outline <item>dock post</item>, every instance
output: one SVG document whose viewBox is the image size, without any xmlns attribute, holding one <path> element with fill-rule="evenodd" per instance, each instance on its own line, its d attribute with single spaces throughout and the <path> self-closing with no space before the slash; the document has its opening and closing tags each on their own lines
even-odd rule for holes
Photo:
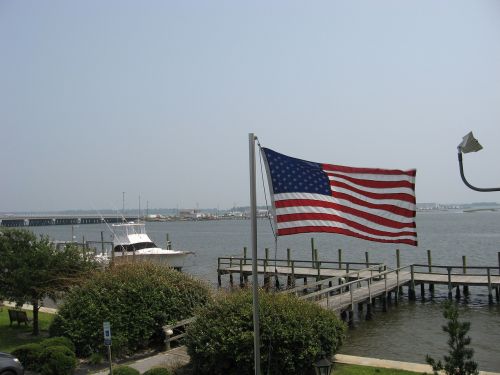
<svg viewBox="0 0 500 375">
<path fill-rule="evenodd" d="M 339 248 L 338 251 L 338 257 L 339 269 L 342 269 L 342 249 Z M 500 261 L 500 256 L 499 258 L 499 263 Z"/>
<path fill-rule="evenodd" d="M 416 299 L 415 287 L 414 272 L 414 266 L 412 263 L 411 268 L 411 280 L 409 290 L 409 298 L 411 301 L 415 301 Z"/>
<path fill-rule="evenodd" d="M 240 272 L 239 276 L 240 286 L 242 288 L 244 287 L 243 270 L 243 259 L 240 258 L 239 261 L 239 266 Z"/>
<path fill-rule="evenodd" d="M 314 256 L 315 266 L 317 267 L 321 266 L 319 264 L 318 249 L 314 249 Z"/>
<path fill-rule="evenodd" d="M 395 301 L 396 305 L 398 304 L 400 295 L 400 290 L 399 273 L 399 269 L 396 269 L 397 287 L 396 285 L 395 296 Z"/>
<path fill-rule="evenodd" d="M 290 267 L 291 263 L 291 249 L 289 248 L 287 248 L 287 266 Z"/>
<path fill-rule="evenodd" d="M 487 268 L 488 286 L 488 298 L 490 306 L 492 303 L 493 305 L 492 285 L 491 284 L 491 276 L 490 267 Z"/>
<path fill-rule="evenodd" d="M 347 312 L 348 311 L 344 310 L 340 313 L 341 320 L 344 322 L 347 320 Z"/>
<path fill-rule="evenodd" d="M 315 249 L 314 238 L 311 238 L 311 260 L 312 268 L 315 268 Z"/>
<path fill-rule="evenodd" d="M 452 291 L 451 274 L 451 267 L 447 267 L 448 275 L 448 299 L 452 300 Z"/>
<path fill-rule="evenodd" d="M 372 311 L 372 305 L 373 304 L 369 303 L 367 305 L 367 310 L 365 318 L 367 320 L 372 320 L 373 316 Z"/>
<path fill-rule="evenodd" d="M 400 257 L 400 250 L 398 249 L 396 249 L 396 267 L 398 270 L 401 266 Z M 403 288 L 404 287 L 400 286 L 398 288 L 398 295 L 403 295 Z M 398 274 L 399 276 L 399 271 Z M 398 284 L 399 286 L 399 283 Z"/>
<path fill-rule="evenodd" d="M 247 249 L 246 245 L 243 249 L 244 264 L 246 265 L 247 263 Z"/>
<path fill-rule="evenodd" d="M 425 285 L 423 282 L 420 284 L 421 290 L 421 296 L 422 300 L 425 300 Z"/>
<path fill-rule="evenodd" d="M 104 255 L 104 233 L 105 232 L 101 231 L 101 255 Z"/>
<path fill-rule="evenodd" d="M 349 318 L 348 323 L 349 327 L 353 327 L 354 325 L 354 313 L 352 308 L 351 308 L 348 313 Z"/>
<path fill-rule="evenodd" d="M 432 273 L 432 259 L 431 250 L 429 249 L 427 250 L 428 266 L 428 272 L 431 273 Z M 432 284 L 429 284 L 429 291 L 432 293 L 430 294 L 434 293 L 434 284 L 430 283 Z"/>
<path fill-rule="evenodd" d="M 385 296 L 382 296 L 382 310 L 383 312 L 387 312 L 387 295 L 383 295 Z"/>
<path fill-rule="evenodd" d="M 366 264 L 366 268 L 369 268 L 369 255 L 368 251 L 365 251 L 365 258 Z"/>
<path fill-rule="evenodd" d="M 321 279 L 321 262 L 318 262 L 317 265 L 318 266 L 317 271 L 316 281 L 320 281 Z M 321 285 L 320 283 L 317 287 L 318 292 L 320 289 L 321 291 Z"/>
<path fill-rule="evenodd" d="M 293 260 L 292 262 L 292 287 L 295 287 L 295 279 L 296 281 L 295 274 L 295 265 Z"/>
<path fill-rule="evenodd" d="M 221 280 L 221 271 L 220 266 L 221 260 L 222 259 L 218 258 L 218 265 L 217 269 L 218 279 L 218 285 L 220 288 L 222 283 Z"/>
<path fill-rule="evenodd" d="M 467 270 L 466 255 L 462 256 L 463 270 L 463 272 L 464 276 L 467 272 Z M 464 284 L 463 287 L 463 292 L 465 296 L 469 295 L 469 288 L 467 284 Z M 458 299 L 460 296 L 460 292 L 457 288 Z"/>
</svg>

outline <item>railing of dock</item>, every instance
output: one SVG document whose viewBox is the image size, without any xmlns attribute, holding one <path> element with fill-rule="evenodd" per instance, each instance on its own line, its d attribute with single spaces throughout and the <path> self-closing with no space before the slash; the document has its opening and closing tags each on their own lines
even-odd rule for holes
<svg viewBox="0 0 500 375">
<path fill-rule="evenodd" d="M 384 282 L 383 292 L 386 297 L 391 290 L 395 290 L 396 294 L 396 301 L 399 297 L 400 289 L 402 285 L 400 278 L 400 273 L 406 269 L 407 273 L 411 266 L 405 266 L 394 269 L 385 269 L 379 272 L 377 269 L 370 269 L 370 276 L 360 278 L 333 286 L 319 287 L 330 280 L 324 280 L 317 282 L 317 290 L 307 294 L 299 295 L 299 299 L 310 300 L 326 300 L 326 307 L 335 310 L 345 305 L 350 306 L 351 309 L 354 309 L 354 305 L 360 302 L 355 300 L 355 291 L 363 287 L 367 287 L 367 294 L 365 299 L 372 304 L 373 292 L 373 282 Z M 389 286 L 388 281 L 391 274 L 393 278 L 393 282 Z M 351 272 L 350 275 L 355 276 L 358 272 Z M 340 278 L 333 278 L 338 280 Z"/>
<path fill-rule="evenodd" d="M 165 342 L 166 350 L 170 350 L 173 342 L 177 342 L 184 338 L 186 334 L 186 329 L 188 325 L 195 321 L 196 317 L 192 317 L 187 319 L 182 320 L 170 325 L 166 325 L 162 327 L 165 334 Z"/>
<path fill-rule="evenodd" d="M 447 265 L 417 264 L 411 265 L 411 283 L 414 288 L 416 278 L 420 282 L 434 283 L 432 276 L 438 276 L 446 277 L 448 288 L 448 297 L 451 298 L 453 286 L 464 285 L 465 289 L 470 285 L 487 285 L 490 304 L 493 299 L 493 285 L 496 284 L 497 296 L 498 298 L 498 288 L 500 285 L 500 252 L 499 255 L 499 266 L 467 266 L 465 256 L 462 257 L 463 260 L 462 265 L 452 266 Z M 416 274 L 424 275 L 420 279 L 425 279 L 420 281 Z M 492 282 L 494 277 L 497 282 Z M 456 290 L 459 294 L 459 289 Z"/>
<path fill-rule="evenodd" d="M 266 257 L 266 258 L 257 258 L 257 265 L 264 268 L 264 272 L 273 272 L 275 267 L 286 267 L 292 270 L 300 268 L 327 269 L 336 269 L 345 270 L 348 272 L 353 269 L 363 269 L 355 267 L 359 267 L 379 266 L 382 263 L 368 262 L 355 262 L 347 261 L 343 262 L 333 261 L 328 261 L 280 259 L 271 259 Z M 221 271 L 235 267 L 239 267 L 242 272 L 244 266 L 252 264 L 252 259 L 243 257 L 231 256 L 229 257 L 218 257 L 218 270 Z"/>
</svg>

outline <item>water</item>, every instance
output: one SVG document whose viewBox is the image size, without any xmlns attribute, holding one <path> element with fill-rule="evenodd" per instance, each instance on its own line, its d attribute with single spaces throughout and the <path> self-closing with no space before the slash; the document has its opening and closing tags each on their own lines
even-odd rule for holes
<svg viewBox="0 0 500 375">
<path fill-rule="evenodd" d="M 363 261 L 365 251 L 369 252 L 371 262 L 384 262 L 391 267 L 395 266 L 395 249 L 400 248 L 402 265 L 427 262 L 427 248 L 432 250 L 433 264 L 462 265 L 462 255 L 466 255 L 470 266 L 497 265 L 500 248 L 500 213 L 493 212 L 460 213 L 448 212 L 420 213 L 416 217 L 420 245 L 416 248 L 404 245 L 386 245 L 336 235 L 314 234 L 315 242 L 321 260 L 337 260 L 337 248 L 343 248 L 343 261 Z M 375 318 L 371 321 L 357 320 L 355 328 L 349 331 L 348 339 L 340 352 L 348 354 L 423 363 L 426 354 L 441 358 L 447 349 L 447 335 L 440 330 L 445 321 L 442 315 L 442 307 L 447 295 L 447 288 L 437 288 L 434 300 L 411 302 L 405 300 L 385 313 L 375 309 Z M 165 245 L 165 233 L 169 233 L 174 249 L 194 250 L 197 254 L 186 262 L 184 270 L 215 285 L 217 277 L 217 256 L 242 256 L 244 246 L 250 247 L 250 222 L 245 220 L 223 221 L 147 223 L 147 231 L 158 245 Z M 500 305 L 488 306 L 487 289 L 483 287 L 470 288 L 471 294 L 468 299 L 459 300 L 461 318 L 471 322 L 470 334 L 480 370 L 500 372 Z M 86 240 L 100 240 L 100 232 L 105 230 L 105 240 L 111 240 L 110 232 L 105 225 L 82 225 L 75 227 L 67 226 L 31 227 L 34 232 L 47 235 L 53 239 L 70 240 L 73 231 L 79 241 L 84 235 Z M 286 248 L 291 248 L 293 259 L 310 259 L 310 235 L 297 235 L 280 238 L 278 244 L 277 258 L 286 258 Z M 269 247 L 274 258 L 274 240 L 267 220 L 258 220 L 259 257 L 264 257 L 264 247 Z"/>
</svg>

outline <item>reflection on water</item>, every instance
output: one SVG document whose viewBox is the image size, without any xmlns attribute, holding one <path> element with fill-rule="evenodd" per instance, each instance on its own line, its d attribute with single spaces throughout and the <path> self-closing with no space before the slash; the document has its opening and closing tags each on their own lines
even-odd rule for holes
<svg viewBox="0 0 500 375">
<path fill-rule="evenodd" d="M 405 299 L 397 305 L 392 305 L 385 314 L 378 305 L 375 309 L 376 313 L 373 320 L 369 321 L 364 320 L 363 314 L 355 314 L 356 320 L 354 327 L 348 331 L 348 337 L 340 352 L 346 354 L 420 363 L 425 363 L 425 354 L 441 359 L 448 350 L 447 342 L 448 336 L 441 328 L 446 322 L 442 314 L 444 302 L 447 298 L 447 291 L 439 288 L 431 301 L 428 297 L 425 301 L 419 300 L 411 302 Z M 471 328 L 468 335 L 472 338 L 471 346 L 475 351 L 474 360 L 478 362 L 480 370 L 489 371 L 500 371 L 500 305 L 496 304 L 490 307 L 487 302 L 487 294 L 477 295 L 472 294 L 468 300 L 464 299 L 457 301 L 459 308 L 459 320 L 471 322 Z M 478 291 L 485 288 L 477 288 Z M 470 292 L 475 293 L 476 289 Z"/>
<path fill-rule="evenodd" d="M 395 248 L 401 249 L 401 260 L 403 265 L 427 262 L 427 249 L 432 249 L 433 264 L 448 265 L 461 265 L 463 255 L 467 255 L 469 266 L 497 266 L 500 237 L 500 213 L 489 212 L 467 214 L 449 213 L 426 213 L 417 215 L 418 247 L 388 245 L 359 240 L 339 235 L 314 234 L 315 246 L 319 251 L 320 260 L 337 260 L 337 249 L 343 249 L 343 261 L 364 261 L 365 251 L 369 251 L 370 261 L 386 263 L 390 268 L 395 266 Z M 376 308 L 376 315 L 373 321 L 358 320 L 355 328 L 349 331 L 349 338 L 342 349 L 342 353 L 423 363 L 426 353 L 439 358 L 447 351 L 446 338 L 440 327 L 445 322 L 442 316 L 442 305 L 447 296 L 447 288 L 436 288 L 435 299 L 411 303 L 405 300 L 385 313 Z M 234 255 L 241 256 L 243 247 L 250 245 L 250 221 L 228 221 L 147 223 L 147 231 L 158 245 L 164 245 L 168 233 L 175 249 L 191 250 L 196 253 L 185 265 L 183 270 L 216 285 L 217 276 L 217 257 Z M 459 301 L 462 318 L 471 322 L 472 347 L 476 350 L 475 358 L 478 362 L 480 369 L 500 372 L 500 305 L 488 306 L 487 287 L 470 288 L 470 296 Z M 110 240 L 110 233 L 106 225 L 80 225 L 76 227 L 66 226 L 32 227 L 36 233 L 44 233 L 57 240 L 70 240 L 73 231 L 79 241 L 84 235 L 87 240 L 99 240 L 101 231 L 105 232 L 104 240 Z M 294 259 L 310 259 L 310 234 L 281 237 L 278 242 L 277 258 L 286 258 L 286 248 L 290 248 Z M 264 248 L 268 247 L 274 255 L 274 240 L 267 220 L 258 220 L 259 244 L 259 257 L 264 257 Z M 420 290 L 417 286 L 417 297 Z"/>
</svg>

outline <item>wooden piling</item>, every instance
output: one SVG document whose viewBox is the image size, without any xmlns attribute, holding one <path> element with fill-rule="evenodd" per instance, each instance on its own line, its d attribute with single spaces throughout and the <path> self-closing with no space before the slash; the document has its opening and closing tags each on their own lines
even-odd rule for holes
<svg viewBox="0 0 500 375">
<path fill-rule="evenodd" d="M 401 266 L 400 257 L 400 250 L 398 249 L 396 249 L 396 267 L 398 270 Z M 403 287 L 401 286 L 400 285 L 398 289 L 398 295 L 403 295 Z M 399 282 L 398 284 L 399 285 Z"/>
<path fill-rule="evenodd" d="M 416 299 L 415 287 L 414 272 L 414 266 L 412 263 L 411 268 L 411 279 L 409 287 L 409 293 L 408 291 L 409 297 L 409 298 L 411 301 L 415 301 Z"/>
<path fill-rule="evenodd" d="M 491 274 L 489 266 L 487 269 L 488 287 L 488 296 L 489 304 L 493 304 L 492 286 L 491 281 Z"/>
<path fill-rule="evenodd" d="M 291 263 L 291 249 L 289 248 L 287 248 L 287 266 L 290 267 Z"/>
<path fill-rule="evenodd" d="M 240 269 L 239 275 L 240 287 L 243 288 L 244 286 L 243 269 L 243 261 L 240 257 L 239 262 L 239 271 Z"/>
<path fill-rule="evenodd" d="M 451 267 L 447 267 L 448 275 L 448 299 L 452 300 L 452 291 L 451 274 Z"/>
<path fill-rule="evenodd" d="M 104 232 L 102 231 L 100 232 L 101 236 L 101 255 L 104 255 Z"/>
<path fill-rule="evenodd" d="M 369 255 L 368 251 L 365 251 L 365 256 L 366 268 L 369 268 Z"/>
<path fill-rule="evenodd" d="M 246 265 L 247 263 L 247 249 L 246 245 L 243 249 L 244 264 Z"/>
<path fill-rule="evenodd" d="M 428 268 L 428 272 L 431 273 L 432 273 L 432 259 L 431 250 L 429 249 L 427 250 Z M 429 284 L 429 290 L 431 293 L 432 295 L 434 292 L 434 284 Z"/>
<path fill-rule="evenodd" d="M 420 284 L 421 292 L 421 297 L 423 301 L 425 298 L 425 284 L 423 282 Z"/>
<path fill-rule="evenodd" d="M 339 248 L 338 251 L 338 257 L 339 269 L 342 269 L 342 249 Z M 500 262 L 500 257 L 499 260 Z"/>
<path fill-rule="evenodd" d="M 365 318 L 367 320 L 371 320 L 373 319 L 372 308 L 372 304 L 368 303 L 367 306 L 367 310 Z"/>
<path fill-rule="evenodd" d="M 462 256 L 463 270 L 463 271 L 464 276 L 467 272 L 467 265 L 466 256 L 464 255 Z M 469 293 L 469 288 L 467 284 L 464 284 L 463 287 L 463 292 L 466 297 Z M 460 298 L 460 292 L 458 288 L 456 297 L 459 298 Z"/>
<path fill-rule="evenodd" d="M 314 238 L 311 238 L 311 258 L 312 268 L 316 267 L 315 266 L 315 249 Z"/>
<path fill-rule="evenodd" d="M 222 259 L 218 258 L 218 265 L 217 269 L 218 277 L 218 285 L 220 288 L 222 284 L 221 279 L 221 263 L 220 265 L 221 260 Z"/>
</svg>

